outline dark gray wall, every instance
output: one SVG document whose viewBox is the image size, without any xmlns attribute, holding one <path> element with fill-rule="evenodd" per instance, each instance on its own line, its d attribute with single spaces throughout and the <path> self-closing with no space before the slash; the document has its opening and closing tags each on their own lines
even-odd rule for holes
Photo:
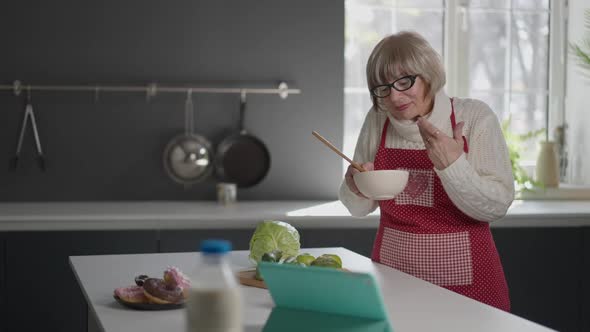
<svg viewBox="0 0 590 332">
<path fill-rule="evenodd" d="M 341 161 L 311 136 L 311 130 L 318 130 L 341 147 L 343 122 L 344 10 L 343 1 L 300 0 L 296 1 L 257 0 L 213 1 L 190 0 L 168 1 L 111 0 L 103 1 L 2 1 L 0 12 L 0 84 L 11 84 L 15 79 L 34 84 L 124 84 L 143 85 L 149 82 L 225 86 L 273 86 L 281 79 L 304 92 L 282 100 L 276 95 L 250 95 L 245 126 L 268 145 L 272 159 L 272 167 L 266 179 L 257 186 L 239 191 L 239 199 L 334 199 L 341 177 Z M 8 170 L 8 162 L 14 153 L 23 110 L 23 100 L 7 92 L 0 92 L 0 201 L 125 200 L 207 200 L 215 198 L 215 178 L 210 179 L 187 190 L 171 181 L 165 174 L 162 164 L 162 152 L 168 140 L 183 129 L 183 94 L 161 94 L 148 103 L 144 94 L 115 93 L 101 94 L 97 103 L 92 93 L 34 93 L 32 97 L 42 142 L 48 161 L 48 169 L 44 174 L 36 168 L 32 134 L 26 136 L 20 167 L 16 172 Z M 195 96 L 196 131 L 216 143 L 235 129 L 238 109 L 238 95 L 199 95 Z"/>
</svg>

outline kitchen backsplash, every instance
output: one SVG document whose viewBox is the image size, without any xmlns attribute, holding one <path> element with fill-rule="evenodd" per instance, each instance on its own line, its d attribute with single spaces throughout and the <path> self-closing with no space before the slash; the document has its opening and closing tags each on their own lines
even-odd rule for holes
<svg viewBox="0 0 590 332">
<path fill-rule="evenodd" d="M 340 1 L 172 1 L 168 2 L 127 0 L 90 3 L 69 0 L 57 2 L 26 1 L 7 3 L 0 14 L 0 26 L 7 36 L 2 39 L 3 59 L 0 63 L 0 84 L 9 84 L 18 79 L 25 84 L 122 84 L 141 85 L 153 82 L 176 85 L 189 84 L 234 87 L 275 87 L 281 79 L 303 92 L 283 100 L 275 95 L 249 95 L 245 127 L 265 143 L 271 155 L 271 168 L 265 179 L 256 186 L 238 191 L 238 200 L 304 200 L 336 198 L 343 163 L 312 138 L 311 131 L 317 130 L 341 147 L 343 127 L 344 3 Z M 163 151 L 169 140 L 184 130 L 184 94 L 160 94 L 148 101 L 143 93 L 100 93 L 97 100 L 92 92 L 33 92 L 31 97 L 47 168 L 43 172 L 36 163 L 36 153 L 31 127 L 27 129 L 17 170 L 9 169 L 9 161 L 14 156 L 26 100 L 5 91 L 0 93 L 0 150 L 5 162 L 0 168 L 0 201 L 118 201 L 151 200 L 215 200 L 215 176 L 188 188 L 174 182 L 167 176 L 163 166 Z M 239 94 L 194 94 L 195 132 L 208 138 L 215 145 L 238 128 Z"/>
</svg>

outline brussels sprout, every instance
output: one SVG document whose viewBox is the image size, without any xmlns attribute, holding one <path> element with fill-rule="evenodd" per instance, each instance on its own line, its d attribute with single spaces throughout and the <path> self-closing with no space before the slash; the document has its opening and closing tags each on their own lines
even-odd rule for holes
<svg viewBox="0 0 590 332">
<path fill-rule="evenodd" d="M 284 261 L 283 264 L 292 265 L 300 266 L 304 267 L 308 266 L 307 265 L 298 261 L 297 260 L 295 257 L 290 257 L 290 258 Z"/>
<path fill-rule="evenodd" d="M 296 257 L 296 261 L 305 265 L 308 266 L 315 260 L 315 257 L 313 255 L 306 253 L 302 254 L 301 254 Z"/>
<path fill-rule="evenodd" d="M 335 268 L 341 268 L 341 266 L 337 260 L 333 258 L 324 256 L 321 256 L 317 258 L 309 265 L 314 266 L 324 267 Z"/>
<path fill-rule="evenodd" d="M 274 250 L 270 252 L 268 252 L 263 254 L 261 260 L 267 262 L 279 262 L 283 254 L 281 250 Z"/>
<path fill-rule="evenodd" d="M 295 258 L 294 256 L 283 256 L 279 261 L 279 263 L 289 264 L 297 260 Z"/>
<path fill-rule="evenodd" d="M 337 261 L 339 265 L 339 268 L 342 268 L 342 262 L 341 258 L 337 255 L 333 254 L 324 254 L 319 257 L 324 257 L 331 258 Z"/>
</svg>

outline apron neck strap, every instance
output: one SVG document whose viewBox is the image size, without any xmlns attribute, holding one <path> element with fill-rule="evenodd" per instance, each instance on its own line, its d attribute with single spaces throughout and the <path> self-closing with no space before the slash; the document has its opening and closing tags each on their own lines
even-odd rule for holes
<svg viewBox="0 0 590 332">
<path fill-rule="evenodd" d="M 384 148 L 385 146 L 385 144 L 387 132 L 390 122 L 389 118 L 387 117 L 386 121 L 382 130 L 380 145 L 381 148 Z"/>
<path fill-rule="evenodd" d="M 454 108 L 454 103 L 453 98 L 450 98 L 451 106 L 451 114 L 450 118 L 453 132 L 454 132 L 456 126 L 456 122 Z M 468 153 L 468 146 L 467 141 L 465 136 L 462 136 L 464 144 L 464 152 L 467 153 Z"/>
</svg>

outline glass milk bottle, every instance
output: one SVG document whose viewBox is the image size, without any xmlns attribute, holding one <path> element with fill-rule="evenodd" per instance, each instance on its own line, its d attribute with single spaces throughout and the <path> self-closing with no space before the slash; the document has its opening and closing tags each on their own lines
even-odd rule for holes
<svg viewBox="0 0 590 332">
<path fill-rule="evenodd" d="M 201 243 L 201 262 L 191 274 L 191 287 L 186 307 L 187 327 L 187 332 L 239 332 L 243 331 L 242 322 L 242 301 L 240 289 L 236 279 L 228 263 L 228 254 L 231 249 L 231 243 L 224 240 L 206 240 Z"/>
</svg>

